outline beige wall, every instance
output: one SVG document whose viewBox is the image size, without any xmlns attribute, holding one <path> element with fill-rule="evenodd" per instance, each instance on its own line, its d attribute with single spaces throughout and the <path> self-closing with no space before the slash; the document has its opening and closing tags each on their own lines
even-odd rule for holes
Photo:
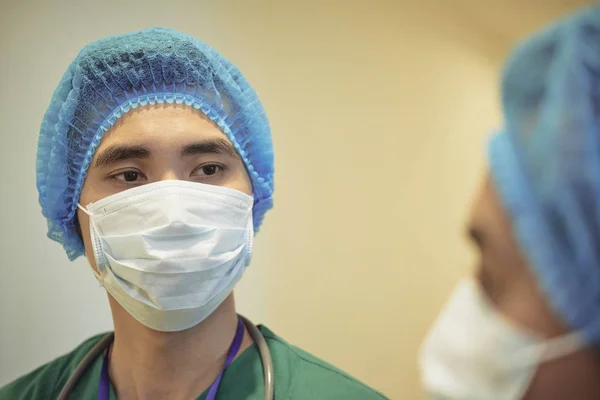
<svg viewBox="0 0 600 400">
<path fill-rule="evenodd" d="M 69 264 L 60 247 L 45 238 L 45 224 L 38 209 L 34 178 L 36 134 L 47 102 L 64 69 L 82 45 L 100 36 L 163 24 L 190 32 L 220 50 L 241 68 L 261 95 L 272 123 L 276 155 L 276 206 L 258 237 L 255 260 L 237 293 L 240 309 L 257 321 L 262 321 L 290 341 L 343 368 L 393 398 L 421 399 L 416 366 L 418 345 L 456 279 L 470 267 L 471 257 L 461 235 L 469 199 L 483 169 L 484 138 L 500 121 L 496 105 L 497 46 L 478 31 L 470 30 L 440 7 L 426 8 L 422 2 L 282 2 L 255 1 L 183 2 L 149 1 L 133 3 L 110 0 L 86 6 L 77 1 L 41 2 L 12 2 L 2 13 L 0 27 L 0 82 L 4 95 L 0 97 L 0 175 L 2 191 L 0 217 L 0 384 L 73 347 L 87 336 L 111 327 L 107 304 L 84 260 Z"/>
<path fill-rule="evenodd" d="M 309 11 L 265 23 L 258 41 L 277 43 L 263 61 L 253 60 L 249 73 L 257 72 L 257 85 L 266 89 L 265 102 L 271 116 L 277 152 L 277 205 L 258 241 L 261 262 L 253 265 L 267 279 L 267 320 L 288 339 L 338 365 L 395 399 L 420 399 L 416 362 L 418 344 L 459 274 L 470 268 L 470 258 L 462 238 L 462 225 L 471 193 L 480 175 L 485 135 L 497 125 L 495 64 L 480 53 L 481 43 L 471 35 L 424 12 L 389 7 L 385 9 L 331 9 L 315 18 Z M 250 289 L 243 296 L 252 297 Z"/>
</svg>

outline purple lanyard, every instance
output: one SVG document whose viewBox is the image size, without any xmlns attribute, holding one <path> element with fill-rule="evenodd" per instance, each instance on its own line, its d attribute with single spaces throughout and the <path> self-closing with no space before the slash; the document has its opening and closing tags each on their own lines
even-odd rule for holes
<svg viewBox="0 0 600 400">
<path fill-rule="evenodd" d="M 232 362 L 240 349 L 244 334 L 244 325 L 241 319 L 238 316 L 238 323 L 236 333 L 228 351 L 225 363 L 219 375 L 211 385 L 205 400 L 215 400 L 224 371 Z M 100 379 L 99 389 L 98 390 L 98 400 L 110 400 L 110 380 L 108 372 L 109 359 L 108 358 L 108 350 L 104 356 Z"/>
</svg>

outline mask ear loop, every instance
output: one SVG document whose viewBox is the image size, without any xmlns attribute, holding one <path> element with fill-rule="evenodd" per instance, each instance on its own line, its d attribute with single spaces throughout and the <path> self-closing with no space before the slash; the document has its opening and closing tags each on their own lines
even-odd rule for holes
<svg viewBox="0 0 600 400">
<path fill-rule="evenodd" d="M 254 229 L 252 209 L 250 209 L 249 214 L 250 212 L 250 215 L 247 228 L 247 235 L 248 235 L 246 244 L 247 248 L 246 253 L 246 260 L 245 265 L 246 267 L 250 265 L 253 254 L 254 234 Z"/>
<path fill-rule="evenodd" d="M 578 333 L 570 333 L 563 336 L 550 339 L 540 345 L 542 348 L 542 362 L 546 362 L 566 356 L 570 355 L 584 348 L 586 344 Z"/>
<path fill-rule="evenodd" d="M 77 206 L 80 210 L 89 216 L 90 222 L 90 232 L 92 241 L 93 251 L 94 257 L 96 261 L 96 266 L 99 270 L 100 264 L 102 252 L 101 251 L 101 244 L 99 241 L 96 228 L 94 219 L 92 214 L 79 203 L 78 202 Z M 102 277 L 99 271 L 93 268 L 93 267 L 90 263 L 90 267 L 94 275 L 98 281 L 101 287 L 103 286 L 102 281 Z"/>
<path fill-rule="evenodd" d="M 562 336 L 551 338 L 536 344 L 531 347 L 524 349 L 518 353 L 517 357 L 519 365 L 541 364 L 567 356 L 575 353 L 585 347 L 585 343 L 578 333 L 569 333 Z"/>
</svg>

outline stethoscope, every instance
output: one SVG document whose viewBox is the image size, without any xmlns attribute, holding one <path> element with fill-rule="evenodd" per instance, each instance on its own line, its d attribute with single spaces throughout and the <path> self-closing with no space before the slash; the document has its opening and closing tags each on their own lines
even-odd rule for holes
<svg viewBox="0 0 600 400">
<path fill-rule="evenodd" d="M 264 400 L 273 400 L 274 396 L 274 385 L 273 364 L 269 348 L 262 334 L 256 326 L 250 321 L 241 315 L 240 317 L 254 342 L 258 348 L 263 369 L 265 388 Z M 98 342 L 93 347 L 84 357 L 77 366 L 63 387 L 56 400 L 67 400 L 72 393 L 78 382 L 85 372 L 98 356 L 108 348 L 112 342 L 114 337 L 114 331 L 105 336 Z"/>
</svg>

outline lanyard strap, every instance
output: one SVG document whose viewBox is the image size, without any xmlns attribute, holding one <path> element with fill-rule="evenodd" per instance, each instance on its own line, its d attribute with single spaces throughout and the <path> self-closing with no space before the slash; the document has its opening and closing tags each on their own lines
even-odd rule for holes
<svg viewBox="0 0 600 400">
<path fill-rule="evenodd" d="M 231 364 L 238 352 L 241 346 L 244 334 L 244 325 L 241 319 L 238 316 L 238 321 L 236 333 L 228 351 L 225 363 L 222 368 L 219 375 L 211 385 L 205 400 L 215 400 L 225 369 Z M 108 356 L 109 352 L 106 350 L 103 361 L 98 392 L 98 400 L 110 400 L 110 380 L 108 372 L 109 361 Z"/>
</svg>

